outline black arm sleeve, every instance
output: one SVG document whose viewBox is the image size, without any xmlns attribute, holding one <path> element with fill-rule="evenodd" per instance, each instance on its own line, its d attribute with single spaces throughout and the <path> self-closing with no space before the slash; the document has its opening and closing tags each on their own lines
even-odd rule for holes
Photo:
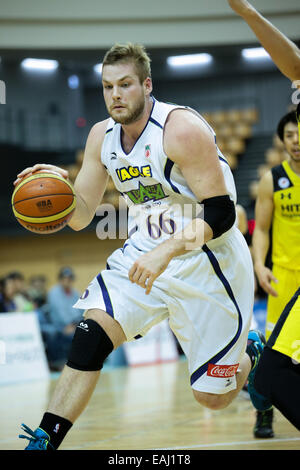
<svg viewBox="0 0 300 470">
<path fill-rule="evenodd" d="M 230 229 L 233 225 L 235 221 L 236 217 L 235 205 L 228 195 L 222 195 L 224 196 L 219 196 L 208 198 L 202 201 L 204 213 L 203 219 L 211 228 L 213 232 L 213 239 L 217 238 Z"/>
</svg>

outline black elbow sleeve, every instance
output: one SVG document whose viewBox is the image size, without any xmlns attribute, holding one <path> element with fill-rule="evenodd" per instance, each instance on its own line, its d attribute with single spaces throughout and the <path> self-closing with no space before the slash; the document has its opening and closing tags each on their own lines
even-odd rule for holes
<svg viewBox="0 0 300 470">
<path fill-rule="evenodd" d="M 228 195 L 222 195 L 224 196 L 219 196 L 208 198 L 202 201 L 204 214 L 203 217 L 204 221 L 210 226 L 213 232 L 213 239 L 217 238 L 227 231 L 234 225 L 236 217 L 235 205 Z"/>
</svg>

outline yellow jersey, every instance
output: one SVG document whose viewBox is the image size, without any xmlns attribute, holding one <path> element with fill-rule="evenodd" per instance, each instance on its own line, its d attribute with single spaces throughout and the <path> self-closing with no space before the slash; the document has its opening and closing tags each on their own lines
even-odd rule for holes
<svg viewBox="0 0 300 470">
<path fill-rule="evenodd" d="M 300 287 L 298 289 L 283 311 L 267 343 L 269 347 L 280 352 L 281 353 L 290 357 L 299 364 L 300 360 Z"/>
<path fill-rule="evenodd" d="M 273 196 L 274 208 L 272 226 L 272 262 L 284 268 L 292 270 L 300 270 L 300 177 L 292 170 L 288 161 L 283 161 L 280 165 L 273 167 L 271 170 L 273 178 Z"/>
</svg>

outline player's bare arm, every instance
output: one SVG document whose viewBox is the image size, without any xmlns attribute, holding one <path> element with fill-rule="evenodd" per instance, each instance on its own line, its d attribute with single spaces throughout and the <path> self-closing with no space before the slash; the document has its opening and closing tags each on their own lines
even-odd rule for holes
<svg viewBox="0 0 300 470">
<path fill-rule="evenodd" d="M 85 149 L 84 157 L 82 166 L 75 181 L 74 188 L 76 196 L 76 208 L 72 217 L 69 223 L 70 227 L 75 230 L 80 230 L 84 228 L 90 223 L 94 216 L 96 210 L 101 201 L 106 188 L 108 177 L 107 173 L 100 160 L 102 142 L 104 137 L 107 124 L 107 119 L 94 125 L 91 130 L 88 137 Z M 39 170 L 47 171 L 58 174 L 68 179 L 68 171 L 54 165 L 44 164 L 36 164 L 31 167 L 28 167 L 18 174 L 14 184 L 16 185 L 25 177 Z"/>
<path fill-rule="evenodd" d="M 175 110 L 170 115 L 165 127 L 164 148 L 166 155 L 178 165 L 190 188 L 199 202 L 212 197 L 228 195 L 217 153 L 213 136 L 206 126 L 199 118 L 189 111 L 185 110 Z M 150 291 L 154 281 L 166 268 L 172 258 L 184 254 L 191 246 L 200 247 L 213 238 L 213 231 L 209 224 L 200 218 L 194 218 L 183 231 L 160 244 L 156 248 L 142 256 L 136 261 L 129 272 L 129 279 L 146 289 L 147 295 Z"/>
<path fill-rule="evenodd" d="M 282 33 L 270 22 L 265 18 L 246 0 L 227 0 L 232 9 L 245 20 L 248 25 L 252 30 L 263 47 L 269 54 L 276 65 L 284 75 L 288 77 L 291 81 L 300 80 L 300 51 L 298 47 Z"/>
<path fill-rule="evenodd" d="M 101 149 L 107 125 L 107 119 L 94 125 L 89 134 L 86 144 L 82 166 L 75 180 L 74 187 L 77 198 L 77 206 L 69 225 L 73 229 L 77 231 L 82 229 L 89 225 L 93 218 L 97 208 L 101 203 L 106 187 L 108 179 L 108 175 L 100 159 L 101 153 Z"/>
<path fill-rule="evenodd" d="M 270 243 L 269 240 L 269 233 L 272 222 L 273 210 L 274 210 L 273 195 L 273 184 L 271 172 L 269 170 L 262 178 L 259 184 L 258 193 L 255 210 L 255 218 L 256 222 L 252 241 L 253 247 L 254 267 L 260 285 L 269 295 L 277 296 L 277 292 L 271 285 L 271 281 L 277 282 L 271 270 L 265 266 L 265 262 Z"/>
<path fill-rule="evenodd" d="M 165 152 L 171 160 L 178 165 L 189 187 L 200 203 L 205 200 L 213 197 L 227 195 L 227 191 L 213 135 L 205 124 L 192 112 L 185 110 L 175 110 L 170 115 L 165 127 L 164 144 Z M 189 244 L 200 240 L 200 247 L 213 238 L 213 231 L 209 224 L 202 219 L 196 218 L 182 231 L 181 236 L 177 238 L 172 237 L 167 242 L 171 257 L 178 256 L 185 253 Z M 199 233 L 203 235 L 199 240 Z"/>
</svg>

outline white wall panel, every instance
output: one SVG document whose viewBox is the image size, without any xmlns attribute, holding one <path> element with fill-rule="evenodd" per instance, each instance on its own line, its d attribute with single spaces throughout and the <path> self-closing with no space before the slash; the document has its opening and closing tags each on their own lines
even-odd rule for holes
<svg viewBox="0 0 300 470">
<path fill-rule="evenodd" d="M 140 42 L 150 47 L 186 45 L 185 46 L 242 43 L 255 41 L 255 37 L 248 27 L 228 6 L 227 1 L 223 0 L 198 1 L 194 0 L 177 1 L 171 0 L 154 0 L 150 2 L 143 0 L 137 0 L 106 2 L 94 0 L 64 0 L 54 0 L 50 1 L 42 0 L 0 0 L 0 48 L 38 48 L 71 48 L 105 48 L 117 41 L 124 42 L 129 41 Z M 299 0 L 262 0 L 253 2 L 277 27 L 293 39 L 300 38 L 300 9 Z"/>
</svg>

